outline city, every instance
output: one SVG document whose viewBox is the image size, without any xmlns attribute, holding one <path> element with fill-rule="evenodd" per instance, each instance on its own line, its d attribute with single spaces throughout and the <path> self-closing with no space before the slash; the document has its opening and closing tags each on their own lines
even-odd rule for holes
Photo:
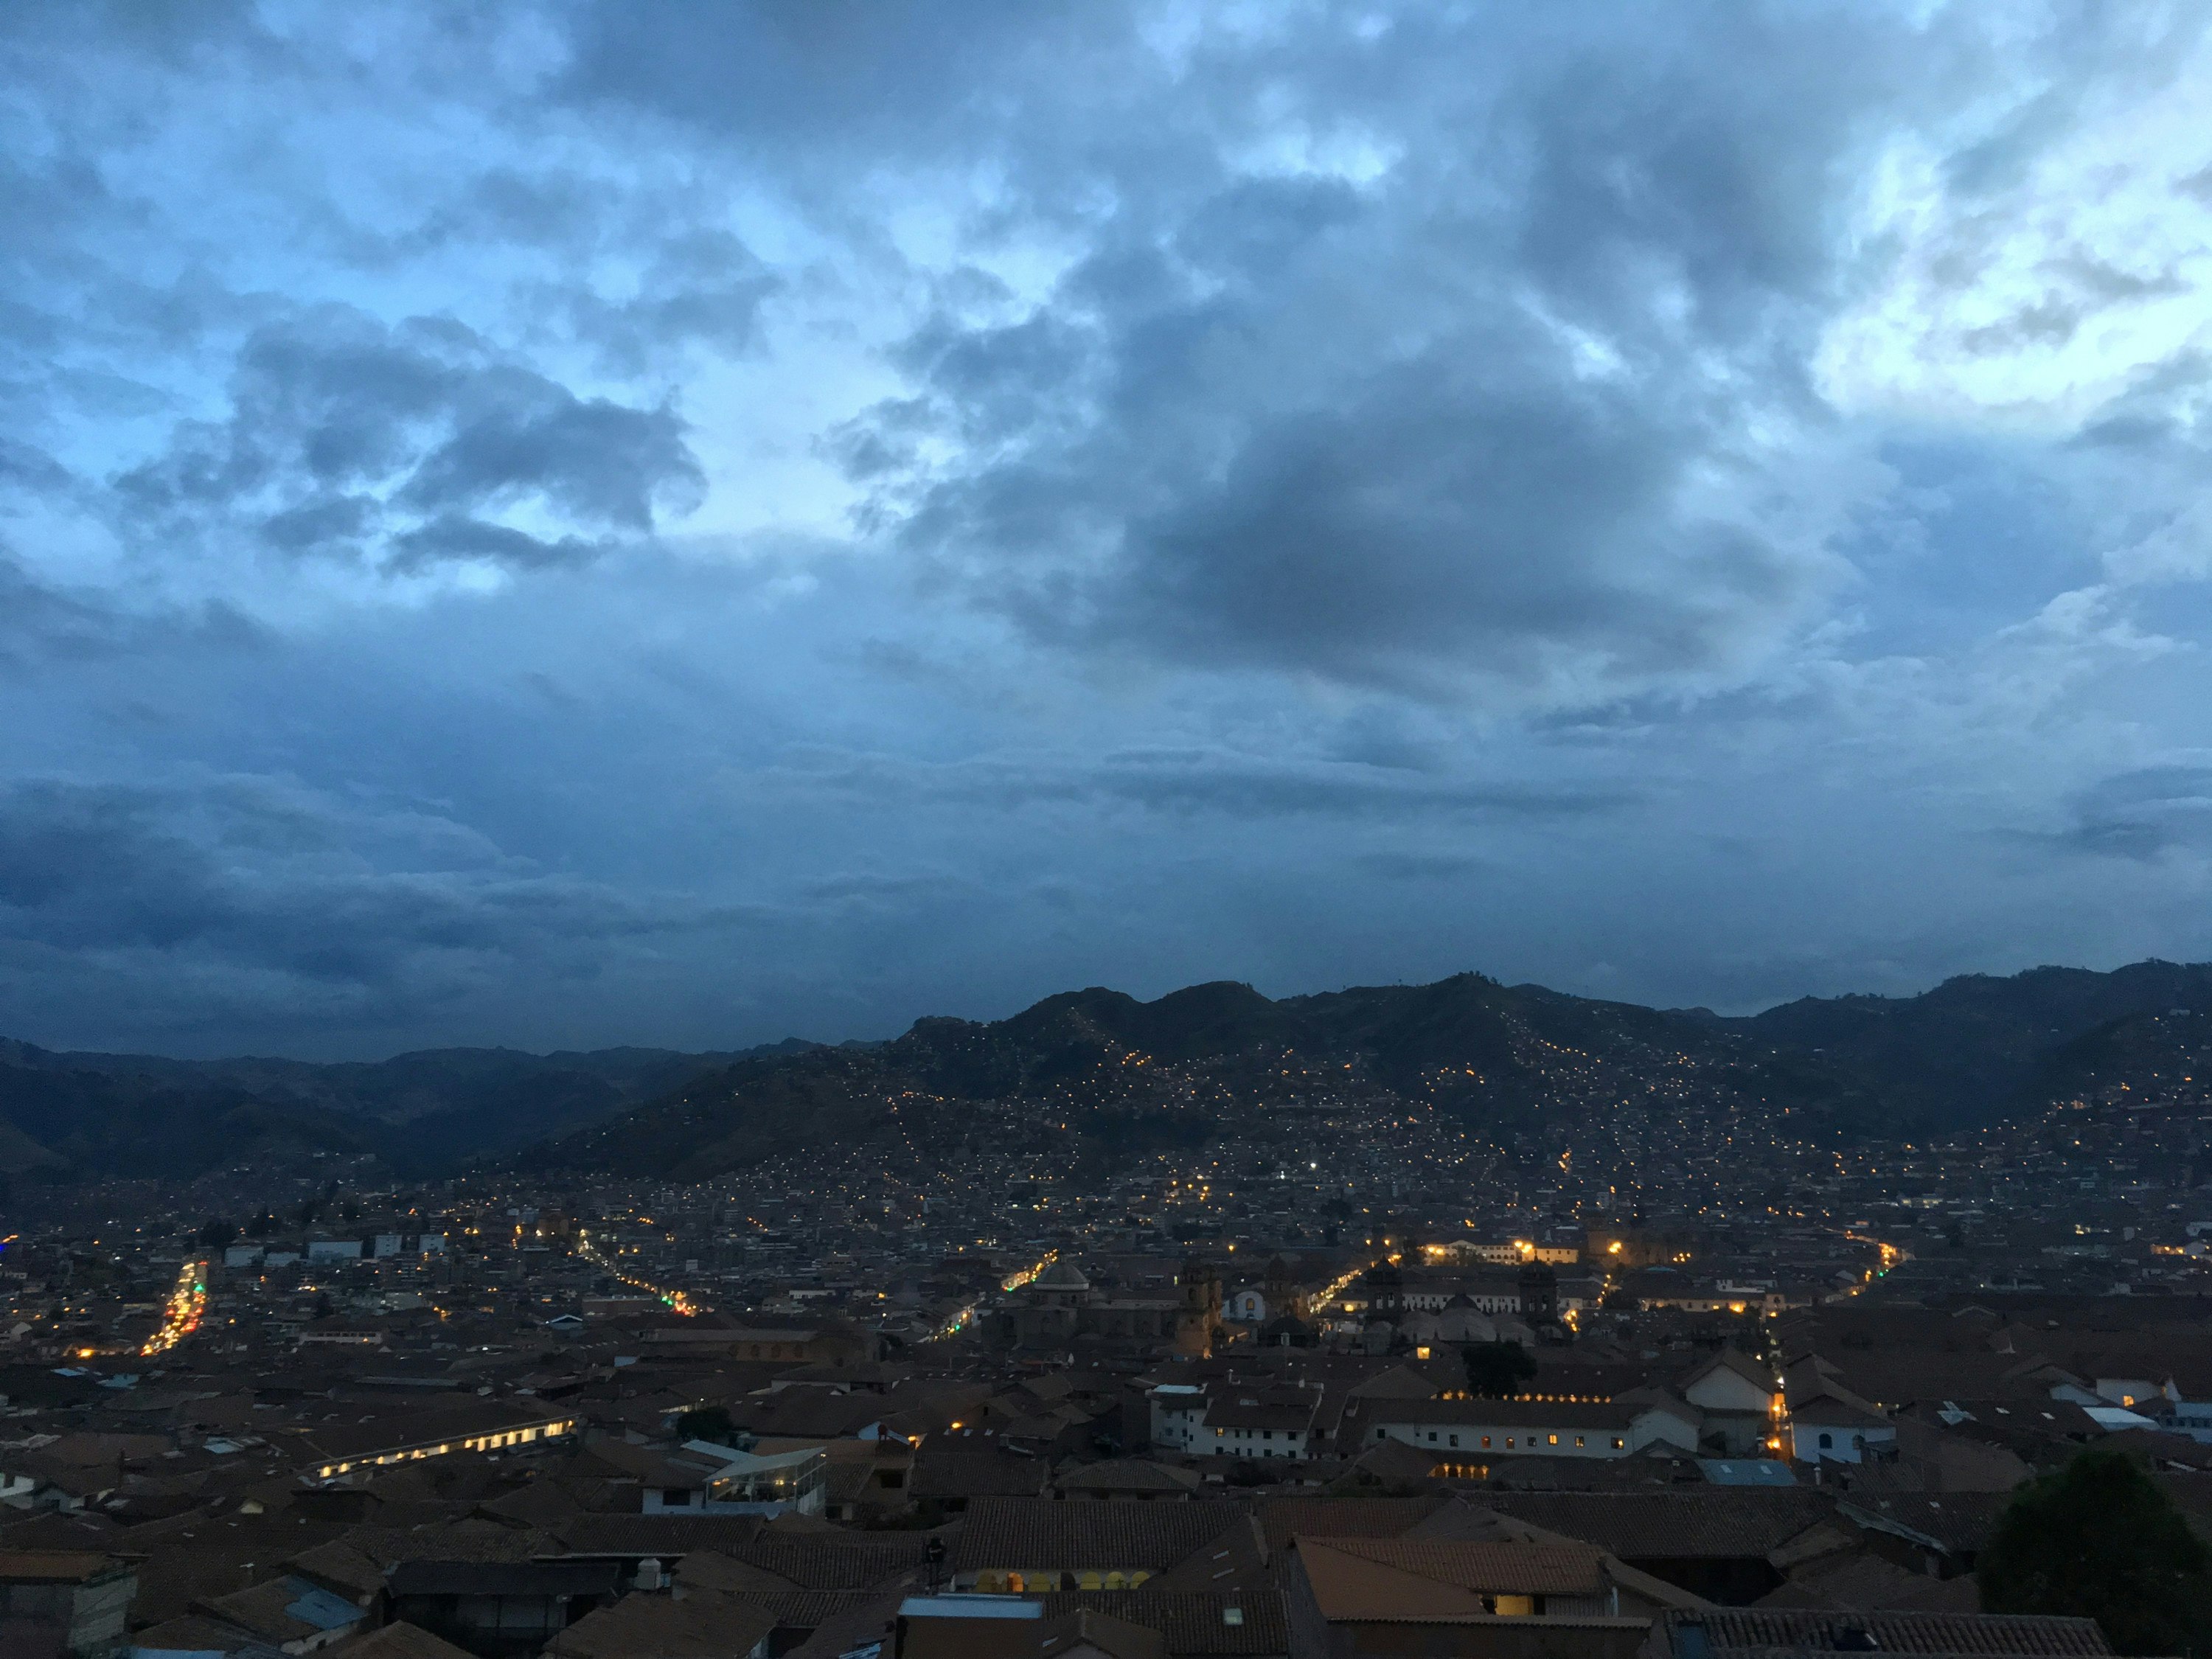
<svg viewBox="0 0 2212 1659">
<path fill-rule="evenodd" d="M 1854 1618 L 1975 1613 L 1974 1564 L 2016 1486 L 2094 1444 L 2141 1455 L 2190 1516 L 2212 1512 L 2212 1193 L 2194 1184 L 2210 1104 L 2168 1060 L 2012 1120 L 1923 1140 L 1802 1139 L 1676 1053 L 1636 1059 L 1541 1041 L 1548 1097 L 1489 1134 L 1425 1073 L 1407 1090 L 1379 1080 L 1376 1061 L 1260 1048 L 1236 1060 L 1164 1058 L 1104 1041 L 1087 1071 L 1062 1061 L 993 1099 L 898 1091 L 874 1125 L 696 1182 L 618 1179 L 522 1156 L 447 1178 L 402 1182 L 374 1155 L 311 1152 L 190 1179 L 18 1186 L 16 1232 L 0 1249 L 0 1548 L 111 1563 L 131 1591 L 81 1601 L 141 1656 L 421 1632 L 487 1659 L 517 1650 L 471 1612 L 531 1566 L 550 1654 L 651 1652 L 707 1612 L 781 1654 L 859 1652 L 906 1620 L 961 1614 L 980 1594 L 1155 1633 L 1169 1653 L 1288 1653 L 1300 1597 L 1352 1628 L 1359 1595 L 1290 1564 L 1362 1540 L 1567 1540 L 1644 1599 L 1627 1622 L 1735 1606 Z M 1109 1552 L 1075 1507 L 1103 1501 L 1152 1517 Z M 1194 1567 L 1235 1515 L 1260 1528 L 1211 1576 Z M 1108 1082 L 1125 1145 L 1077 1133 Z M 1145 1113 L 1198 1102 L 1216 1116 L 1146 1130 Z M 710 1073 L 677 1097 L 694 1120 Z"/>
<path fill-rule="evenodd" d="M 2212 4 L 2159 0 L 22 0 L 0 6 L 0 1659 L 2212 1659 Z"/>
</svg>

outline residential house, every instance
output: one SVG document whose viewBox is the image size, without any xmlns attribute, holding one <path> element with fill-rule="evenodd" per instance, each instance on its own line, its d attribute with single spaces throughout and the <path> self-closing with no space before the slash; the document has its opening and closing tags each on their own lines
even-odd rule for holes
<svg viewBox="0 0 2212 1659">
<path fill-rule="evenodd" d="M 1625 1565 L 1595 1547 L 1575 1542 L 1302 1536 L 1294 1539 L 1283 1571 L 1291 1659 L 1352 1659 L 1368 1655 L 1471 1656 L 1484 1659 L 1632 1659 L 1656 1614 L 1667 1610 L 1703 1608 L 1700 1599 Z"/>
</svg>

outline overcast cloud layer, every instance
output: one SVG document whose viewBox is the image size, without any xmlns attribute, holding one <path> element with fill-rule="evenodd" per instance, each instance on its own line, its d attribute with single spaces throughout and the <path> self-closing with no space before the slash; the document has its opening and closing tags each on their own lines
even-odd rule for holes
<svg viewBox="0 0 2212 1659">
<path fill-rule="evenodd" d="M 0 17 L 0 1030 L 55 1045 L 356 1055 L 447 1042 L 705 1044 L 890 1034 L 924 1012 L 993 1016 L 1067 986 L 1249 979 L 1272 994 L 1476 969 L 1595 994 L 1739 1009 L 1812 992 L 1915 990 L 1951 972 L 2212 952 L 2212 17 L 2178 6 L 1037 4 L 55 4 Z"/>
</svg>

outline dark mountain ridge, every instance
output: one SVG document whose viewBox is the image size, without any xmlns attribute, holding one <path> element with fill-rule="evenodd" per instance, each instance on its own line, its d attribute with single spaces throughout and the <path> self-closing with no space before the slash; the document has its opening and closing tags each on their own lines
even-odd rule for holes
<svg viewBox="0 0 2212 1659">
<path fill-rule="evenodd" d="M 738 1053 L 697 1054 L 640 1048 L 534 1054 L 500 1048 L 414 1051 L 375 1062 L 317 1063 L 258 1057 L 188 1061 L 153 1055 L 48 1051 L 21 1042 L 0 1041 L 0 1171 L 55 1177 L 92 1170 L 122 1177 L 196 1174 L 219 1165 L 264 1163 L 301 1153 L 376 1153 L 403 1175 L 441 1174 L 477 1158 L 502 1155 L 666 1093 L 703 1066 L 739 1059 Z M 743 1053 L 787 1054 L 812 1046 L 792 1040 Z"/>
<path fill-rule="evenodd" d="M 1600 1000 L 1465 974 L 1425 986 L 1365 987 L 1273 1000 L 1238 981 L 1195 984 L 1148 1002 L 1103 987 L 1058 994 L 999 1022 L 925 1018 L 893 1042 L 828 1048 L 796 1040 L 729 1054 L 630 1048 L 537 1055 L 501 1048 L 428 1049 L 378 1061 L 323 1065 L 266 1057 L 195 1061 L 144 1055 L 58 1053 L 0 1041 L 0 1174 L 177 1174 L 305 1151 L 377 1152 L 404 1175 L 438 1174 L 481 1161 L 698 1179 L 836 1137 L 873 1134 L 957 1102 L 1048 1105 L 1115 1142 L 1234 1132 L 1239 1106 L 1279 1087 L 1271 1055 L 1322 1060 L 1502 1134 L 1564 1107 L 1600 1111 L 1674 1098 L 1693 1080 L 1700 1108 L 1781 1112 L 1798 1134 L 1850 1138 L 1950 1131 L 2038 1109 L 2094 1071 L 2100 1088 L 2126 1083 L 2129 1066 L 2172 1068 L 2173 1054 L 2129 1036 L 2127 1023 L 2212 1006 L 2212 965 L 2146 962 L 2111 971 L 2043 967 L 2010 976 L 1960 975 L 1914 997 L 1806 998 L 1741 1018 Z M 1164 1087 L 1150 1060 L 1180 1067 L 1175 1090 Z"/>
</svg>

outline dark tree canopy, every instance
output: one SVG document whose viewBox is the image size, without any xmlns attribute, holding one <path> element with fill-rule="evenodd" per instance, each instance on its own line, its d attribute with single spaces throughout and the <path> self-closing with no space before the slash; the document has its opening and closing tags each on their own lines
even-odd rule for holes
<svg viewBox="0 0 2212 1659">
<path fill-rule="evenodd" d="M 1538 1368 L 1534 1357 L 1518 1343 L 1509 1341 L 1472 1343 L 1462 1350 L 1470 1392 L 1480 1397 L 1507 1399 L 1520 1394 L 1522 1384 L 1536 1376 Z"/>
<path fill-rule="evenodd" d="M 736 1432 L 732 1420 L 726 1408 L 720 1404 L 712 1404 L 680 1414 L 676 1422 L 679 1440 L 702 1440 L 725 1444 L 732 1441 Z"/>
<path fill-rule="evenodd" d="M 2095 1619 L 2118 1652 L 2131 1655 L 2177 1655 L 2212 1650 L 2212 1552 L 2192 1532 L 2178 1506 L 2136 1461 L 2122 1451 L 2093 1449 L 2078 1453 L 2066 1466 L 2019 1489 L 1977 1564 L 1983 1607 L 1989 1612 L 2084 1616 Z"/>
</svg>

